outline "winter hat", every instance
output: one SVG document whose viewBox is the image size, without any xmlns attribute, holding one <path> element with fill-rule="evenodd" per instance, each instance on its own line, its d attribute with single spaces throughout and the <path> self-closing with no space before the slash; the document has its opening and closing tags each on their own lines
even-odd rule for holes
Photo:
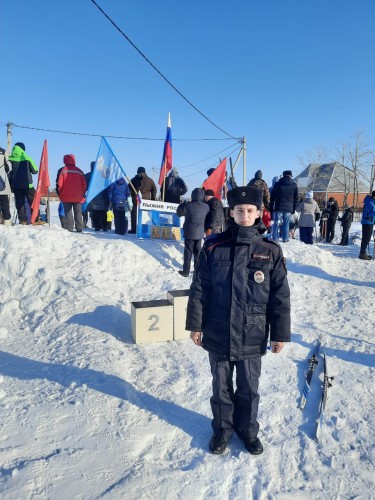
<svg viewBox="0 0 375 500">
<path fill-rule="evenodd" d="M 24 143 L 20 142 L 18 142 L 14 145 L 19 147 L 24 151 L 26 151 L 26 147 L 25 147 Z"/>
<path fill-rule="evenodd" d="M 274 176 L 276 177 L 273 177 L 272 182 L 272 188 L 278 180 L 279 179 L 278 176 Z"/>
<path fill-rule="evenodd" d="M 263 171 L 259 170 L 255 173 L 255 179 L 262 179 L 262 172 Z"/>
<path fill-rule="evenodd" d="M 312 190 L 310 192 L 309 190 L 306 194 L 306 198 L 308 199 L 312 199 L 314 194 Z"/>
<path fill-rule="evenodd" d="M 372 191 L 371 197 L 374 198 L 375 198 L 375 191 Z"/>
<path fill-rule="evenodd" d="M 93 171 L 96 163 L 96 161 L 92 161 L 90 164 L 90 168 L 92 172 Z"/>
<path fill-rule="evenodd" d="M 213 190 L 211 189 L 207 189 L 209 190 L 205 190 L 205 196 L 215 196 L 215 194 Z"/>
<path fill-rule="evenodd" d="M 334 202 L 335 200 L 335 198 L 334 197 L 330 197 L 328 201 L 330 202 Z"/>
<path fill-rule="evenodd" d="M 283 176 L 288 176 L 292 177 L 292 171 L 290 170 L 285 170 L 287 171 L 283 171 Z"/>
<path fill-rule="evenodd" d="M 137 173 L 137 174 L 146 173 L 146 171 L 144 167 L 140 166 L 139 168 L 138 166 Z"/>
<path fill-rule="evenodd" d="M 227 196 L 228 203 L 230 208 L 233 209 L 237 205 L 248 204 L 255 205 L 260 211 L 262 207 L 262 201 L 263 195 L 262 190 L 254 186 L 245 186 L 243 187 L 238 187 L 228 191 Z"/>
<path fill-rule="evenodd" d="M 64 165 L 75 165 L 76 163 L 75 156 L 72 154 L 68 154 L 63 157 Z"/>
<path fill-rule="evenodd" d="M 210 168 L 207 172 L 207 176 L 210 176 L 215 170 L 215 168 Z"/>
</svg>

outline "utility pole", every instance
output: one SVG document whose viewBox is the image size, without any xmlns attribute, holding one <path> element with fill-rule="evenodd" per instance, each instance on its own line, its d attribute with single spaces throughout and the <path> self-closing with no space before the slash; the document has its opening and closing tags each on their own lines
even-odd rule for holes
<svg viewBox="0 0 375 500">
<path fill-rule="evenodd" d="M 244 135 L 243 140 L 243 186 L 246 186 L 246 151 L 247 153 L 246 146 L 246 138 Z"/>
<path fill-rule="evenodd" d="M 7 147 L 6 152 L 8 157 L 9 156 L 11 152 L 12 148 L 12 128 L 13 124 L 9 122 L 7 124 Z"/>
</svg>

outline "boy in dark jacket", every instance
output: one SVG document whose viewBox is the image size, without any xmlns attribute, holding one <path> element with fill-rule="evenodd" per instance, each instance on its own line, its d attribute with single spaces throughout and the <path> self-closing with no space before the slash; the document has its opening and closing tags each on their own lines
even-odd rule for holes
<svg viewBox="0 0 375 500">
<path fill-rule="evenodd" d="M 258 187 L 249 186 L 236 188 L 228 192 L 228 200 L 234 222 L 225 232 L 208 238 L 203 247 L 190 291 L 187 312 L 186 329 L 191 331 L 190 336 L 194 343 L 208 351 L 213 379 L 213 393 L 211 400 L 213 435 L 209 444 L 210 452 L 217 454 L 223 453 L 234 430 L 252 455 L 262 454 L 263 447 L 258 437 L 259 426 L 257 419 L 259 400 L 258 388 L 261 369 L 261 358 L 266 352 L 269 335 L 272 353 L 280 353 L 285 343 L 290 341 L 290 293 L 282 251 L 277 243 L 262 237 L 259 232 L 262 201 L 262 192 Z M 231 379 L 236 368 L 236 391 Z"/>
<path fill-rule="evenodd" d="M 192 202 L 184 202 L 179 205 L 177 209 L 177 215 L 180 217 L 186 217 L 183 225 L 185 249 L 184 250 L 184 257 L 183 270 L 178 272 L 183 276 L 189 277 L 192 255 L 194 255 L 194 266 L 196 266 L 201 249 L 201 245 L 204 234 L 204 222 L 209 209 L 208 205 L 204 201 L 204 189 L 197 188 L 192 191 Z"/>
<path fill-rule="evenodd" d="M 353 221 L 354 215 L 354 206 L 349 206 L 351 207 L 346 208 L 342 217 L 341 216 L 342 236 L 339 245 L 343 246 L 347 246 L 349 243 L 349 230 Z"/>
</svg>

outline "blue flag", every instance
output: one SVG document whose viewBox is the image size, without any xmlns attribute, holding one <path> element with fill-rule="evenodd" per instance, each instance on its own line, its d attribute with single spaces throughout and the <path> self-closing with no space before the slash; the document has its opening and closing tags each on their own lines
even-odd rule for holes
<svg viewBox="0 0 375 500">
<path fill-rule="evenodd" d="M 90 181 L 87 192 L 86 199 L 83 209 L 85 209 L 92 199 L 120 178 L 125 178 L 126 174 L 113 152 L 105 138 L 102 137 L 100 146 L 94 168 L 92 172 Z"/>
</svg>

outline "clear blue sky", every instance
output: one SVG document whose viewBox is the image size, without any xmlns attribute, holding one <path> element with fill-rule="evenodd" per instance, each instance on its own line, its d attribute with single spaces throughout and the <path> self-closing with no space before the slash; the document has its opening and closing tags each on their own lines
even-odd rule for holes
<svg viewBox="0 0 375 500">
<path fill-rule="evenodd" d="M 322 145 L 330 147 L 349 139 L 359 129 L 375 144 L 375 58 L 375 0 L 159 0 L 97 0 L 100 5 L 148 58 L 191 102 L 220 127 L 235 137 L 247 138 L 247 181 L 260 168 L 267 182 L 287 168 L 295 175 L 303 169 L 296 156 Z M 177 139 L 228 138 L 190 107 L 140 56 L 89 0 L 67 0 L 57 1 L 3 0 L 1 7 L 2 34 L 0 47 L 2 64 L 0 125 L 2 146 L 6 146 L 6 121 L 30 127 L 96 134 L 164 139 L 160 141 L 107 139 L 130 178 L 134 175 L 138 166 L 143 165 L 156 182 L 160 166 L 168 114 L 172 115 L 173 162 L 191 189 L 202 184 L 208 169 L 237 147 L 234 140 L 208 141 L 181 141 Z M 86 172 L 98 151 L 100 138 L 35 131 L 14 127 L 13 142 L 24 141 L 28 153 L 39 163 L 44 138 L 48 140 L 50 174 L 53 185 L 64 154 L 74 153 L 79 166 Z M 242 162 L 235 177 L 242 183 Z M 234 163 L 237 152 L 231 154 Z"/>
</svg>

